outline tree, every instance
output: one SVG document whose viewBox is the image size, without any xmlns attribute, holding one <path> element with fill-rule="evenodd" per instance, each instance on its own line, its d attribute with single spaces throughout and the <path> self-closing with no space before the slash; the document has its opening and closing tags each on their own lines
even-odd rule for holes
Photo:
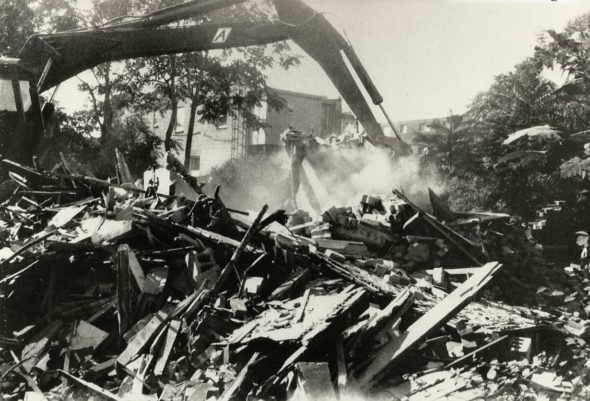
<svg viewBox="0 0 590 401">
<path fill-rule="evenodd" d="M 414 139 L 415 143 L 425 146 L 426 150 L 423 156 L 423 162 L 438 166 L 441 172 L 447 174 L 458 174 L 460 170 L 464 170 L 471 167 L 470 164 L 471 159 L 467 136 L 473 126 L 473 122 L 464 117 L 466 116 L 454 114 L 450 111 L 449 115 L 443 121 L 437 120 L 433 121 L 429 125 L 431 132 L 427 134 L 421 132 L 417 133 Z"/>
<path fill-rule="evenodd" d="M 185 148 L 185 168 L 189 170 L 190 156 L 195 125 L 197 121 L 217 124 L 229 115 L 240 115 L 249 127 L 256 129 L 264 125 L 252 110 L 266 101 L 271 108 L 279 108 L 283 106 L 282 100 L 268 91 L 264 70 L 277 66 L 287 69 L 299 63 L 299 56 L 293 53 L 286 41 L 264 46 L 253 46 L 242 48 L 187 53 L 174 56 L 165 56 L 132 60 L 128 60 L 125 65 L 126 79 L 121 82 L 121 88 L 129 88 L 128 101 L 137 109 L 146 112 L 158 112 L 171 111 L 164 142 L 166 152 L 174 148 L 172 134 L 176 125 L 178 101 L 185 101 L 189 103 L 190 111 Z M 263 8 L 254 4 L 247 4 L 217 11 L 208 16 L 197 19 L 192 23 L 219 22 L 240 22 L 255 21 L 268 16 Z M 162 7 L 163 3 L 153 0 L 148 7 L 143 7 L 142 12 L 151 11 L 155 8 Z"/>
<path fill-rule="evenodd" d="M 581 146 L 572 139 L 581 131 L 587 130 L 590 119 L 589 85 L 590 71 L 590 15 L 585 15 L 568 25 L 563 32 L 549 31 L 540 38 L 534 55 L 515 66 L 514 70 L 497 76 L 488 90 L 476 96 L 462 120 L 472 122 L 460 139 L 465 141 L 467 152 L 461 156 L 456 154 L 455 141 L 449 141 L 449 130 L 445 131 L 447 141 L 440 137 L 436 146 L 438 156 L 450 166 L 453 160 L 460 160 L 462 165 L 469 166 L 470 172 L 457 165 L 449 168 L 449 179 L 458 186 L 468 190 L 453 191 L 462 196 L 471 189 L 489 194 L 478 207 L 504 208 L 510 212 L 529 216 L 538 206 L 557 198 L 562 199 L 572 197 L 576 189 L 560 172 L 560 166 L 571 175 L 583 168 L 583 159 L 562 165 L 574 155 L 581 153 Z M 564 72 L 570 81 L 564 85 L 558 85 L 545 77 L 549 68 Z M 477 177 L 478 187 L 473 188 L 473 177 Z"/>
<path fill-rule="evenodd" d="M 16 57 L 29 36 L 35 31 L 34 20 L 34 13 L 30 6 L 31 1 L 25 0 L 0 0 L 0 55 L 7 57 Z"/>
</svg>

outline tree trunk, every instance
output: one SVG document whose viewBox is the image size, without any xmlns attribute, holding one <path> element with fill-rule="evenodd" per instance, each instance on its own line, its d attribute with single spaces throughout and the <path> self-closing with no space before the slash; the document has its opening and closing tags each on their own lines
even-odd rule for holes
<svg viewBox="0 0 590 401">
<path fill-rule="evenodd" d="M 169 96 L 171 103 L 171 107 L 172 111 L 169 123 L 166 131 L 164 143 L 165 151 L 170 152 L 172 148 L 172 135 L 176 127 L 178 102 L 176 94 L 175 84 L 176 72 L 176 58 L 173 54 L 170 58 L 170 85 L 169 89 L 170 93 Z"/>
<path fill-rule="evenodd" d="M 453 140 L 454 140 L 453 135 L 453 127 L 451 126 L 449 127 L 448 136 L 448 159 L 449 167 L 453 165 L 454 163 L 454 148 L 453 150 L 454 145 Z"/>
<path fill-rule="evenodd" d="M 105 143 L 109 137 L 111 133 L 113 118 L 113 114 L 112 103 L 111 99 L 112 87 L 110 79 L 110 63 L 106 63 L 106 65 L 104 91 L 103 119 L 102 133 L 101 138 L 102 143 Z"/>
<path fill-rule="evenodd" d="M 185 147 L 185 151 L 184 166 L 186 171 L 190 173 L 190 162 L 192 151 L 192 138 L 193 140 L 195 122 L 197 109 L 199 102 L 201 85 L 204 78 L 203 66 L 204 60 L 207 56 L 208 52 L 198 53 L 201 57 L 196 58 L 198 63 L 200 68 L 199 68 L 196 80 L 194 86 L 194 90 L 192 90 L 192 96 L 190 110 L 189 124 L 187 129 L 187 133 Z"/>
<path fill-rule="evenodd" d="M 172 104 L 171 107 L 171 115 L 168 126 L 166 131 L 164 143 L 165 151 L 169 153 L 172 149 L 172 135 L 174 131 L 176 126 L 177 116 L 177 101 L 175 95 L 173 100 L 171 99 Z"/>
<path fill-rule="evenodd" d="M 192 149 L 192 141 L 193 137 L 196 114 L 198 103 L 198 96 L 192 99 L 190 109 L 189 125 L 188 126 L 185 147 L 185 151 L 184 166 L 186 171 L 190 173 L 191 168 L 190 164 Z"/>
</svg>

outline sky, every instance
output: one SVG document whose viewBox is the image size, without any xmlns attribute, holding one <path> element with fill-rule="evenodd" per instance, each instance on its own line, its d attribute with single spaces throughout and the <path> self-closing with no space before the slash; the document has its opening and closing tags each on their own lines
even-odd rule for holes
<svg viewBox="0 0 590 401">
<path fill-rule="evenodd" d="M 476 94 L 487 89 L 496 75 L 510 71 L 514 65 L 533 54 L 537 36 L 546 29 L 561 29 L 572 19 L 590 10 L 590 0 L 323 0 L 303 0 L 311 7 L 323 13 L 338 30 L 346 34 L 385 100 L 383 105 L 394 121 L 447 116 L 450 110 L 455 113 L 462 113 Z M 337 98 L 338 93 L 320 67 L 308 56 L 304 56 L 300 67 L 288 71 L 278 70 L 267 71 L 268 82 L 272 87 Z M 76 81 L 63 83 L 55 99 L 67 110 L 76 110 L 82 103 L 79 96 L 74 96 Z M 376 107 L 375 113 L 380 121 L 385 120 Z"/>
</svg>

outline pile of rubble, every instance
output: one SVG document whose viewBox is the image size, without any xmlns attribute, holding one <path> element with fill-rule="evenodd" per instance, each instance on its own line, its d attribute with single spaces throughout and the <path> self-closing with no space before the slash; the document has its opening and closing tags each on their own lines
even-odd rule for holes
<svg viewBox="0 0 590 401">
<path fill-rule="evenodd" d="M 432 213 L 427 213 L 400 192 L 387 196 L 364 196 L 357 207 L 333 207 L 314 220 L 302 211 L 268 213 L 265 205 L 256 216 L 226 208 L 219 196 L 207 197 L 195 182 L 182 184 L 197 195 L 188 197 L 148 185 L 134 184 L 121 157 L 116 180 L 105 181 L 71 172 L 66 161 L 49 172 L 1 160 L 11 179 L 0 185 L 0 283 L 1 287 L 0 392 L 2 400 L 74 400 L 81 399 L 194 401 L 201 400 L 285 399 L 334 400 L 368 396 L 387 399 L 587 399 L 589 394 L 587 297 L 584 279 L 571 267 L 567 273 L 545 261 L 538 245 L 526 234 L 526 227 L 505 214 L 452 212 L 431 192 Z"/>
</svg>

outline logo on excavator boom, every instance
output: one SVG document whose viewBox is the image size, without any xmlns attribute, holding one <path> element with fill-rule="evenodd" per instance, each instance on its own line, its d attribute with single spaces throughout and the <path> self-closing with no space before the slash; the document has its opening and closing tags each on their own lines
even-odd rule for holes
<svg viewBox="0 0 590 401">
<path fill-rule="evenodd" d="M 216 33 L 213 39 L 212 43 L 225 43 L 227 40 L 230 34 L 232 29 L 231 27 L 226 27 L 228 28 L 219 28 Z"/>
</svg>

